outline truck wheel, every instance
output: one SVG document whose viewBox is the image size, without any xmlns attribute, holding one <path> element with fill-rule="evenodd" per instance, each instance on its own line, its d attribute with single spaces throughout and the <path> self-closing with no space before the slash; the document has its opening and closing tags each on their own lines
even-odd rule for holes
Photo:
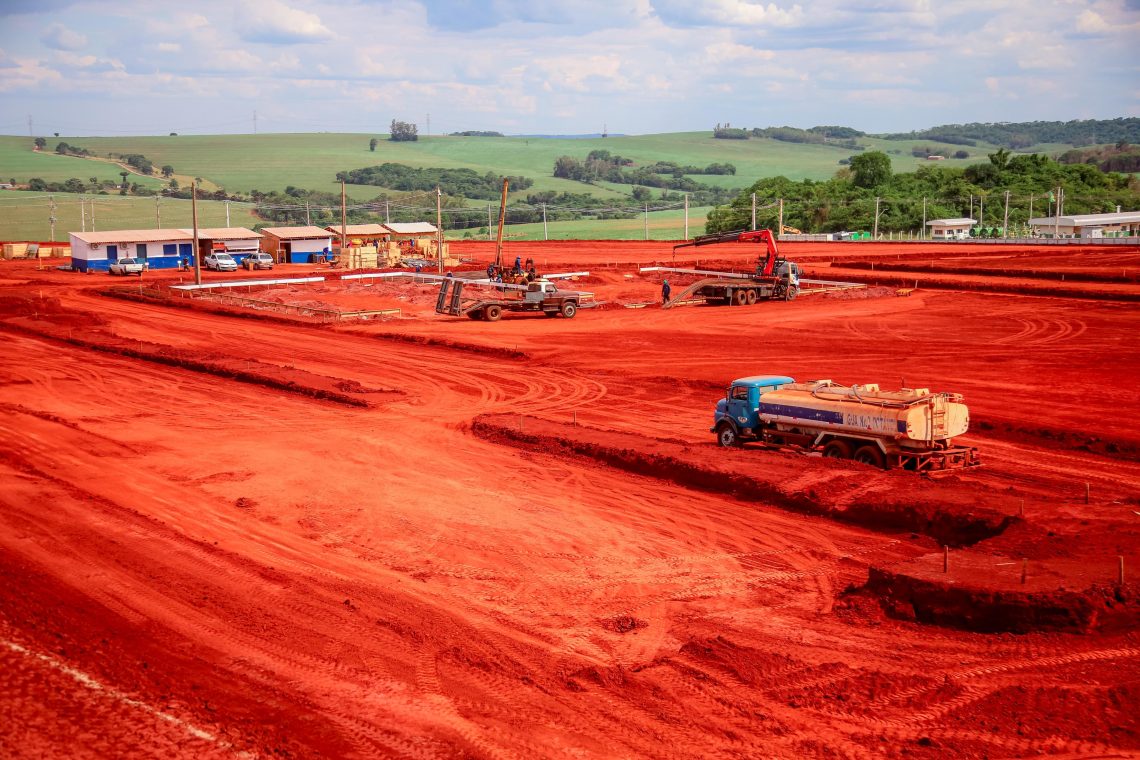
<svg viewBox="0 0 1140 760">
<path fill-rule="evenodd" d="M 785 300 L 790 301 L 795 300 L 798 293 L 798 288 L 795 286 L 789 286 L 785 293 Z"/>
<path fill-rule="evenodd" d="M 755 290 L 751 289 L 746 291 L 746 301 L 749 306 L 755 303 L 757 299 L 757 294 Z"/>
<path fill-rule="evenodd" d="M 854 454 L 854 460 L 859 463 L 873 466 L 879 469 L 885 469 L 885 457 L 878 447 L 871 445 L 865 445 L 856 450 Z"/>
<path fill-rule="evenodd" d="M 852 446 L 845 441 L 841 440 L 831 440 L 823 447 L 823 456 L 827 458 L 848 459 L 852 457 Z"/>
<path fill-rule="evenodd" d="M 495 304 L 487 306 L 484 310 L 484 318 L 491 323 L 500 319 L 502 312 L 501 306 Z"/>
<path fill-rule="evenodd" d="M 577 305 L 570 301 L 565 301 L 561 308 L 561 313 L 565 318 L 569 319 L 575 316 L 577 309 Z"/>
<path fill-rule="evenodd" d="M 741 445 L 735 429 L 730 423 L 722 422 L 717 429 L 717 439 L 719 446 L 727 448 L 736 447 Z"/>
</svg>

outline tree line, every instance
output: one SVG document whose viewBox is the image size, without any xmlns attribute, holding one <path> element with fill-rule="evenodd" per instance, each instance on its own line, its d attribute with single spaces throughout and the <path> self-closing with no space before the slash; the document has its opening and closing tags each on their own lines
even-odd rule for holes
<svg viewBox="0 0 1140 760">
<path fill-rule="evenodd" d="M 1024 225 L 1030 217 L 1029 200 L 1034 199 L 1033 216 L 1048 216 L 1050 193 L 1058 186 L 1065 187 L 1065 214 L 1112 212 L 1119 205 L 1127 209 L 1140 208 L 1140 179 L 1118 173 L 1104 172 L 1092 164 L 1065 164 L 1039 154 L 1015 155 L 1003 148 L 988 156 L 990 161 L 961 168 L 938 165 L 923 166 L 913 173 L 893 173 L 889 156 L 881 151 L 869 151 L 853 157 L 850 164 L 827 181 L 794 181 L 782 176 L 760 179 L 729 202 L 710 211 L 706 230 L 711 233 L 749 228 L 751 221 L 752 193 L 757 194 L 758 226 L 776 226 L 776 199 L 784 199 L 784 223 L 807 231 L 824 232 L 871 229 L 874 225 L 875 199 L 880 198 L 878 227 L 881 232 L 919 230 L 923 222 L 923 198 L 927 199 L 925 219 L 972 217 L 986 225 L 1001 225 L 1006 190 L 1011 194 L 1009 226 Z M 984 199 L 986 220 L 978 219 L 979 199 Z"/>
<path fill-rule="evenodd" d="M 479 199 L 496 199 L 500 196 L 503 176 L 488 172 L 482 175 L 469 168 L 450 169 L 442 168 L 416 168 L 391 162 L 380 165 L 336 173 L 337 180 L 356 185 L 373 185 L 406 192 L 419 191 L 432 191 L 438 186 L 446 194 Z M 533 180 L 523 176 L 508 176 L 512 190 L 524 190 L 533 186 Z"/>
</svg>

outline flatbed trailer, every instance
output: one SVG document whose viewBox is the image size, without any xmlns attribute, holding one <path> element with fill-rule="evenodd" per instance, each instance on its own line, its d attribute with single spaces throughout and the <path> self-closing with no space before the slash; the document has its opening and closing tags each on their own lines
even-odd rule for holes
<svg viewBox="0 0 1140 760">
<path fill-rule="evenodd" d="M 466 316 L 472 320 L 498 321 L 505 312 L 518 313 L 541 313 L 548 317 L 561 316 L 568 319 L 574 317 L 581 304 L 581 293 L 559 290 L 554 283 L 542 279 L 523 286 L 506 284 L 493 287 L 521 291 L 521 296 L 516 298 L 481 294 L 474 298 L 464 298 L 465 283 L 459 279 L 448 278 L 442 280 L 435 311 L 453 316 Z"/>
<path fill-rule="evenodd" d="M 762 300 L 782 299 L 791 301 L 797 296 L 798 289 L 795 285 L 787 286 L 775 278 L 740 278 L 714 277 L 700 280 L 691 284 L 673 300 L 680 302 L 692 298 L 702 298 L 708 303 L 714 305 L 750 305 Z"/>
</svg>

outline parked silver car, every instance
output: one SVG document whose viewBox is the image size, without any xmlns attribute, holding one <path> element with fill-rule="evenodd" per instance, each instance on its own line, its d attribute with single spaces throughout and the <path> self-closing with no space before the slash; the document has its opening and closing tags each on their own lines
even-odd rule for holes
<svg viewBox="0 0 1140 760">
<path fill-rule="evenodd" d="M 274 265 L 274 259 L 270 254 L 262 252 L 248 254 L 243 260 L 242 264 L 247 270 L 264 269 L 273 269 Z"/>
<path fill-rule="evenodd" d="M 227 252 L 211 252 L 204 257 L 204 263 L 208 269 L 219 271 L 236 271 L 238 267 L 237 263 Z"/>
<path fill-rule="evenodd" d="M 110 264 L 109 269 L 109 273 L 113 275 L 124 275 L 135 274 L 141 277 L 146 267 L 144 262 L 135 258 L 120 258 Z"/>
</svg>

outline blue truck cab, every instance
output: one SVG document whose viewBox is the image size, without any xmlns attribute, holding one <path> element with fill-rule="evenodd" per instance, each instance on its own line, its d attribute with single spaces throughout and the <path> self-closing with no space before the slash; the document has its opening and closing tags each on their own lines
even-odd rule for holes
<svg viewBox="0 0 1140 760">
<path fill-rule="evenodd" d="M 716 434 L 721 446 L 736 446 L 744 439 L 754 437 L 754 432 L 759 425 L 758 413 L 760 397 L 763 393 L 778 390 L 784 386 L 795 382 L 793 378 L 785 376 L 763 375 L 735 379 L 728 388 L 725 397 L 717 402 L 714 417 L 714 424 L 710 431 Z"/>
</svg>

